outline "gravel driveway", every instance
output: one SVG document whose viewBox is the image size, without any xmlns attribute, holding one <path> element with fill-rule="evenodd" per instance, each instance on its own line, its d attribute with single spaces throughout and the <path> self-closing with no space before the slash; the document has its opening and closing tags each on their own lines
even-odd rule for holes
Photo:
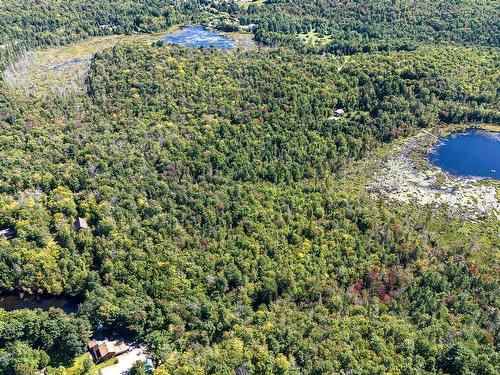
<svg viewBox="0 0 500 375">
<path fill-rule="evenodd" d="M 125 353 L 117 357 L 119 363 L 104 368 L 100 370 L 100 375 L 119 375 L 126 374 L 131 368 L 136 361 L 143 361 L 147 359 L 146 355 L 143 348 L 134 348 L 129 352 Z"/>
</svg>

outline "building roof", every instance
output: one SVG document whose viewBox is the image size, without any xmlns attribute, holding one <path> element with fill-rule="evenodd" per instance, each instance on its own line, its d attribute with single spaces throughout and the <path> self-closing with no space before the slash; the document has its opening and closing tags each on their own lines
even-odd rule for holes
<svg viewBox="0 0 500 375">
<path fill-rule="evenodd" d="M 120 341 L 110 341 L 106 340 L 100 341 L 93 340 L 88 343 L 89 350 L 93 356 L 95 361 L 100 361 L 104 357 L 110 358 L 110 357 L 119 355 L 129 350 L 130 348 L 129 346 Z"/>
<path fill-rule="evenodd" d="M 107 346 L 106 343 L 104 343 L 97 346 L 97 353 L 99 358 L 103 357 L 110 352 L 110 351 Z"/>
<path fill-rule="evenodd" d="M 94 340 L 91 340 L 88 344 L 88 348 L 90 349 L 97 345 L 97 341 L 93 339 Z"/>
<path fill-rule="evenodd" d="M 107 345 L 108 350 L 113 352 L 116 353 L 121 353 L 126 351 L 129 350 L 129 346 L 125 344 L 122 342 L 108 342 Z"/>
<path fill-rule="evenodd" d="M 85 219 L 78 217 L 73 224 L 73 228 L 78 231 L 79 230 L 88 228 L 88 225 Z"/>
<path fill-rule="evenodd" d="M 4 228 L 0 229 L 0 235 L 4 236 L 7 239 L 11 239 L 14 235 L 14 231 L 12 229 L 8 228 Z"/>
</svg>

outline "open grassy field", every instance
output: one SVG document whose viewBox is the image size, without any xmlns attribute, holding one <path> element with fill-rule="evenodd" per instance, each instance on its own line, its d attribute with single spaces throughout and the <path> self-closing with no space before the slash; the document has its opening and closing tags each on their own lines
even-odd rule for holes
<svg viewBox="0 0 500 375">
<path fill-rule="evenodd" d="M 264 0 L 241 0 L 237 2 L 240 6 L 246 9 L 247 8 L 251 5 L 261 6 L 265 4 L 266 1 Z"/>
<path fill-rule="evenodd" d="M 314 30 L 312 30 L 307 33 L 304 33 L 298 34 L 299 38 L 305 43 L 311 45 L 324 45 L 328 44 L 331 40 L 331 36 L 327 35 L 321 36 Z"/>
<path fill-rule="evenodd" d="M 90 375 L 100 375 L 100 370 L 114 364 L 118 362 L 117 358 L 112 358 L 106 361 L 99 364 L 93 364 L 85 373 L 85 368 L 84 363 L 86 359 L 90 357 L 89 353 L 84 353 L 84 354 L 76 358 L 73 363 L 72 366 L 64 369 L 64 375 L 79 375 L 83 374 Z"/>
</svg>

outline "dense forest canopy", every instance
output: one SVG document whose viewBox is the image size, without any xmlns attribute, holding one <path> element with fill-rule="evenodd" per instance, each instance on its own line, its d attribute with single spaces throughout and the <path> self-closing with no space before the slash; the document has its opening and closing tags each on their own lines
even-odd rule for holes
<svg viewBox="0 0 500 375">
<path fill-rule="evenodd" d="M 0 31 L 0 43 L 6 43 L 18 40 L 29 41 L 34 40 L 37 45 L 47 45 L 62 44 L 85 37 L 100 35 L 107 32 L 121 33 L 142 32 L 154 32 L 163 30 L 186 16 L 198 13 L 200 4 L 196 1 L 184 2 L 177 2 L 173 0 L 161 1 L 157 0 L 127 1 L 105 0 L 106 1 L 73 0 L 41 1 L 37 0 L 19 1 L 6 0 L 0 4 L 0 15 L 3 22 Z"/>
<path fill-rule="evenodd" d="M 244 24 L 255 23 L 257 39 L 269 44 L 281 43 L 288 44 L 298 44 L 297 34 L 314 31 L 323 36 L 328 35 L 328 42 L 321 49 L 346 53 L 365 51 L 400 49 L 411 49 L 420 44 L 448 42 L 465 45 L 499 46 L 500 5 L 497 0 L 421 0 L 417 1 L 395 0 L 269 0 L 264 3 L 254 2 L 245 7 L 238 1 L 129 0 L 125 1 L 107 0 L 98 2 L 86 0 L 29 1 L 4 0 L 0 5 L 0 45 L 23 43 L 30 45 L 59 45 L 87 37 L 112 33 L 158 32 L 174 24 L 202 21 L 220 12 L 227 12 Z"/>
<path fill-rule="evenodd" d="M 498 1 L 477 0 L 421 0 L 417 1 L 397 0 L 349 0 L 345 1 L 333 0 L 268 0 L 265 6 L 251 6 L 244 12 L 237 8 L 236 13 L 240 15 L 243 23 L 258 23 L 257 38 L 268 44 L 298 44 L 297 34 L 315 31 L 320 35 L 328 35 L 328 41 L 323 46 L 314 48 L 347 54 L 380 50 L 405 50 L 412 49 L 421 44 L 448 43 L 471 45 L 498 46 L 500 41 L 499 37 L 500 14 Z"/>
<path fill-rule="evenodd" d="M 498 3 L 486 1 L 272 1 L 243 4 L 149 1 L 4 1 L 0 6 L 2 44 L 23 39 L 23 47 L 65 44 L 83 38 L 110 33 L 156 32 L 178 22 L 206 21 L 205 13 L 230 15 L 245 24 L 257 23 L 256 39 L 280 47 L 253 51 L 184 48 L 160 43 L 121 43 L 93 57 L 83 93 L 39 96 L 22 94 L 4 85 L 0 89 L 0 228 L 11 234 L 0 238 L 0 292 L 75 297 L 82 301 L 76 314 L 64 314 L 61 310 L 0 312 L 0 374 L 33 374 L 45 367 L 48 374 L 59 374 L 86 349 L 87 340 L 96 332 L 136 340 L 147 345 L 156 366 L 155 374 L 387 374 L 495 374 L 500 371 L 498 258 L 500 223 L 494 215 L 466 222 L 438 207 L 394 203 L 366 194 L 364 185 L 373 171 L 365 168 L 387 144 L 423 129 L 455 124 L 500 122 L 499 103 Z M 312 31 L 331 36 L 327 44 L 308 46 L 295 35 Z M 88 221 L 89 229 L 77 230 L 72 225 L 78 216 Z M 16 46 L 3 48 L 5 63 L 13 60 Z M 345 111 L 339 119 L 333 114 L 338 108 Z M 344 52 L 341 56 L 313 52 Z"/>
<path fill-rule="evenodd" d="M 49 1 L 31 0 L 24 1 L 10 0 L 0 1 L 0 67 L 7 61 L 12 60 L 20 51 L 37 46 L 41 47 L 63 45 L 89 37 L 103 35 L 159 32 L 175 24 L 183 22 L 198 22 L 202 13 L 199 1 L 153 0 L 106 0 L 102 1 L 84 0 L 53 0 Z"/>
</svg>

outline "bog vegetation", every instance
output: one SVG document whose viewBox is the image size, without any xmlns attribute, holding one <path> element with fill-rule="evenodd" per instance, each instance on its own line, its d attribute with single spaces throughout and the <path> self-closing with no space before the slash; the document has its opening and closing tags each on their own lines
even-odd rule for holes
<svg viewBox="0 0 500 375">
<path fill-rule="evenodd" d="M 402 1 L 385 2 L 375 10 L 374 2 L 274 1 L 256 5 L 181 3 L 158 1 L 95 2 L 62 0 L 57 2 L 5 1 L 0 6 L 0 34 L 5 65 L 23 49 L 61 44 L 105 33 L 154 32 L 178 22 L 202 21 L 217 12 L 236 17 L 242 24 L 257 23 L 256 39 L 275 48 L 247 52 L 194 49 L 151 43 L 121 43 L 94 56 L 83 93 L 40 97 L 21 94 L 2 86 L 0 100 L 0 229 L 8 229 L 13 237 L 0 239 L 0 292 L 76 296 L 83 299 L 77 313 L 69 316 L 57 310 L 0 312 L 0 374 L 31 374 L 45 367 L 48 374 L 58 374 L 86 349 L 86 342 L 99 325 L 105 334 L 118 334 L 147 344 L 158 367 L 154 374 L 258 374 L 405 373 L 494 374 L 499 372 L 498 333 L 498 257 L 500 225 L 493 215 L 471 223 L 447 216 L 440 208 L 393 204 L 367 195 L 362 188 L 371 171 L 360 167 L 358 161 L 371 161 L 384 145 L 422 128 L 470 122 L 499 123 L 498 80 L 499 53 L 493 2 L 424 1 L 409 7 Z M 327 43 L 306 45 L 297 34 L 312 31 L 330 35 Z M 71 225 L 79 217 L 87 219 L 89 228 L 77 230 Z"/>
</svg>

